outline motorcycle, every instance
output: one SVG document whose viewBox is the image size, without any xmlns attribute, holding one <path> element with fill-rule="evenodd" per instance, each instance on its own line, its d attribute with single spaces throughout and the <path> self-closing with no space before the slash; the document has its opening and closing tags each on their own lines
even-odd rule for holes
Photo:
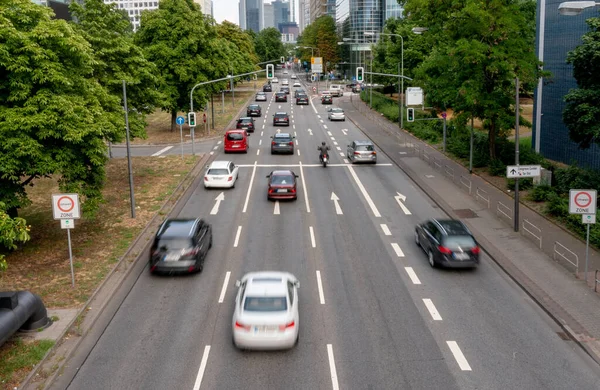
<svg viewBox="0 0 600 390">
<path fill-rule="evenodd" d="M 325 167 L 327 166 L 328 159 L 328 156 L 325 154 L 323 155 L 321 155 L 321 160 L 324 168 Z"/>
</svg>

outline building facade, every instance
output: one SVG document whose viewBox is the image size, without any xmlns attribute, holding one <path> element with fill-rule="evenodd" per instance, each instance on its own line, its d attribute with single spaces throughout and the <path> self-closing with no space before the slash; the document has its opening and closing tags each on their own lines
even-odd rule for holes
<svg viewBox="0 0 600 390">
<path fill-rule="evenodd" d="M 589 31 L 584 20 L 598 16 L 598 8 L 590 8 L 583 11 L 579 16 L 564 16 L 559 14 L 558 7 L 562 0 L 539 0 L 537 6 L 537 26 L 536 51 L 539 60 L 543 61 L 543 68 L 551 73 L 551 77 L 540 80 L 534 93 L 534 110 L 533 115 L 532 142 L 534 149 L 549 159 L 569 164 L 576 163 L 581 166 L 600 170 L 600 147 L 594 143 L 589 149 L 583 150 L 579 149 L 577 144 L 571 141 L 569 137 L 569 131 L 562 121 L 562 114 L 566 105 L 563 99 L 570 89 L 577 88 L 572 65 L 566 63 L 567 54 L 582 43 L 582 35 Z M 544 15 L 542 20 L 539 15 Z"/>
<path fill-rule="evenodd" d="M 278 29 L 279 31 L 283 33 L 282 28 L 281 30 L 280 24 L 288 23 L 291 21 L 290 16 L 290 2 L 280 0 L 276 0 L 271 3 L 273 7 L 274 21 L 274 27 Z"/>
<path fill-rule="evenodd" d="M 311 23 L 321 16 L 328 15 L 335 19 L 336 17 L 336 0 L 310 0 L 310 19 L 309 23 Z"/>
<path fill-rule="evenodd" d="M 306 27 L 310 22 L 310 0 L 299 0 L 299 24 L 298 22 L 299 27 L 300 35 Z"/>
<path fill-rule="evenodd" d="M 384 21 L 389 19 L 392 18 L 402 18 L 403 16 L 403 10 L 402 5 L 398 4 L 397 0 L 385 0 L 385 8 Z"/>
<path fill-rule="evenodd" d="M 257 33 L 264 28 L 264 7 L 263 0 L 240 0 L 239 5 L 239 25 L 242 30 L 251 30 Z"/>
<path fill-rule="evenodd" d="M 264 28 L 268 28 L 275 27 L 274 20 L 274 14 L 273 5 L 269 3 L 265 3 L 263 7 L 264 21 L 263 29 Z"/>
<path fill-rule="evenodd" d="M 139 28 L 140 24 L 141 15 L 142 11 L 158 9 L 159 2 L 158 0 L 146 1 L 113 0 L 112 0 L 104 0 L 104 3 L 107 4 L 115 3 L 118 9 L 124 9 L 128 15 L 135 32 Z"/>
</svg>

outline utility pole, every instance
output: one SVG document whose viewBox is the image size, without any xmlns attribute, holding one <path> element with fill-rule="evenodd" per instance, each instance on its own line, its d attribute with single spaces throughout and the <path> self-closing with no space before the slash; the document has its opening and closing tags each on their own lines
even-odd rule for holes
<svg viewBox="0 0 600 390">
<path fill-rule="evenodd" d="M 129 178 L 130 196 L 131 210 L 131 214 L 132 218 L 136 218 L 135 209 L 135 202 L 133 181 L 132 164 L 131 160 L 130 145 L 130 135 L 128 117 L 128 110 L 126 92 L 126 81 L 124 80 L 122 81 L 123 89 L 123 95 L 125 115 L 126 142 L 128 164 Z"/>
</svg>

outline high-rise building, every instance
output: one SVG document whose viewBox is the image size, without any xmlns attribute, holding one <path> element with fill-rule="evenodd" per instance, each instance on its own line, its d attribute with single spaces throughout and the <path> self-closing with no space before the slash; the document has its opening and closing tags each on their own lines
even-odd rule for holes
<svg viewBox="0 0 600 390">
<path fill-rule="evenodd" d="M 310 22 L 310 0 L 299 0 L 299 32 L 302 33 L 302 32 Z"/>
<path fill-rule="evenodd" d="M 264 23 L 264 15 L 263 11 L 264 7 L 263 0 L 240 0 L 239 5 L 239 25 L 242 30 L 252 30 L 257 33 L 263 29 Z"/>
<path fill-rule="evenodd" d="M 119 0 L 104 0 L 104 4 L 109 4 L 113 3 L 117 4 L 117 9 L 124 9 L 127 13 L 133 27 L 134 31 L 138 29 L 140 25 L 141 12 L 147 10 L 153 10 L 158 9 L 159 0 L 145 1 L 141 1 Z"/>
<path fill-rule="evenodd" d="M 280 0 L 275 0 L 272 2 L 274 17 L 274 27 L 278 29 L 281 33 L 282 32 L 280 24 L 289 23 L 290 21 L 290 6 L 289 2 Z"/>
<path fill-rule="evenodd" d="M 263 28 L 266 28 L 275 27 L 274 20 L 274 12 L 273 5 L 269 3 L 265 3 L 264 6 L 263 10 L 264 18 L 264 23 Z"/>
<path fill-rule="evenodd" d="M 213 4 L 212 0 L 194 0 L 194 2 L 200 5 L 201 10 L 204 14 L 209 16 L 213 16 Z"/>
<path fill-rule="evenodd" d="M 314 22 L 319 17 L 324 15 L 328 15 L 335 19 L 336 17 L 336 0 L 310 0 L 310 23 Z M 363 0 L 368 1 L 370 0 Z"/>
<path fill-rule="evenodd" d="M 384 21 L 389 19 L 392 18 L 402 18 L 403 16 L 403 8 L 400 4 L 399 5 L 397 0 L 385 0 L 385 10 Z"/>
<path fill-rule="evenodd" d="M 70 0 L 32 0 L 32 2 L 41 5 L 49 7 L 54 11 L 56 19 L 72 20 L 71 13 L 70 15 L 69 8 Z"/>
</svg>

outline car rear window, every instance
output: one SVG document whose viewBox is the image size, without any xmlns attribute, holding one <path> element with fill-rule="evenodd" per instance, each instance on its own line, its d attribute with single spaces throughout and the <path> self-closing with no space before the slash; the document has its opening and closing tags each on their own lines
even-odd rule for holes
<svg viewBox="0 0 600 390">
<path fill-rule="evenodd" d="M 286 118 L 287 116 L 287 114 L 275 114 L 275 117 L 278 118 Z"/>
<path fill-rule="evenodd" d="M 292 138 L 289 136 L 281 136 L 277 135 L 274 137 L 274 141 L 279 142 L 288 142 L 292 141 Z"/>
<path fill-rule="evenodd" d="M 477 245 L 471 236 L 446 236 L 444 240 L 444 245 L 450 249 L 465 249 L 473 247 Z"/>
<path fill-rule="evenodd" d="M 169 250 L 189 248 L 193 246 L 191 240 L 188 238 L 182 238 L 164 237 L 159 239 L 157 246 L 158 250 Z"/>
<path fill-rule="evenodd" d="M 248 118 L 244 118 L 246 119 L 239 119 L 239 121 L 237 122 L 242 123 L 251 123 L 251 120 Z"/>
<path fill-rule="evenodd" d="M 271 179 L 271 184 L 293 184 L 294 180 L 294 177 L 290 175 L 273 175 Z"/>
<path fill-rule="evenodd" d="M 249 296 L 245 298 L 244 307 L 245 311 L 260 312 L 264 312 L 287 311 L 287 300 L 285 296 L 277 297 L 255 297 Z"/>
<path fill-rule="evenodd" d="M 210 175 L 228 175 L 229 173 L 227 169 L 222 168 L 216 169 L 218 168 L 212 168 L 214 169 L 209 169 L 209 170 L 207 174 Z"/>
<path fill-rule="evenodd" d="M 339 109 L 334 109 L 333 108 L 332 113 L 343 113 L 343 110 Z"/>
<path fill-rule="evenodd" d="M 238 141 L 243 140 L 243 135 L 240 133 L 231 133 L 227 134 L 227 139 L 231 141 Z"/>
<path fill-rule="evenodd" d="M 371 145 L 357 145 L 355 150 L 358 151 L 374 151 L 374 147 Z"/>
</svg>

